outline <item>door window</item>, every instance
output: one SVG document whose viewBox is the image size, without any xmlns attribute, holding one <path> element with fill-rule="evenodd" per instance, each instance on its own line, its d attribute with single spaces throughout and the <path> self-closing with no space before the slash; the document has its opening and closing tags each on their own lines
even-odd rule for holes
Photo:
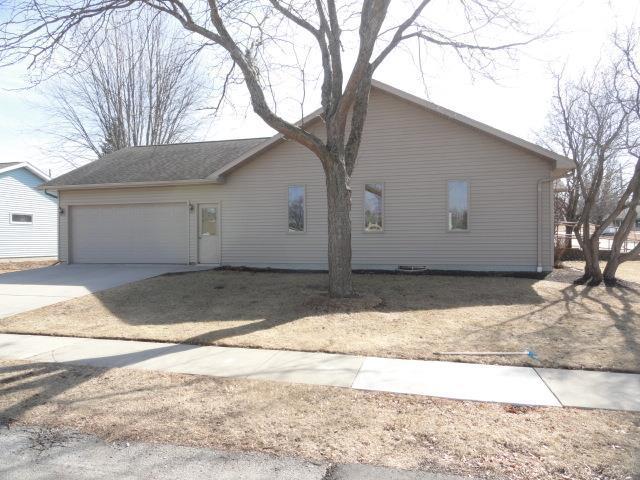
<svg viewBox="0 0 640 480">
<path fill-rule="evenodd" d="M 201 209 L 200 230 L 200 235 L 217 235 L 217 207 L 206 207 Z"/>
</svg>

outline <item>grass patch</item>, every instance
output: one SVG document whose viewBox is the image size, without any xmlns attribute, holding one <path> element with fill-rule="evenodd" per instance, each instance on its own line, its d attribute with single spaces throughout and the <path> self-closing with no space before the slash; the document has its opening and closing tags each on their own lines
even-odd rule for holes
<svg viewBox="0 0 640 480">
<path fill-rule="evenodd" d="M 640 260 L 630 261 L 622 263 L 619 267 L 617 273 L 617 278 L 624 281 L 633 282 L 640 284 Z M 585 263 L 582 261 L 563 261 L 562 263 L 565 268 L 575 271 L 578 275 L 578 276 L 583 273 Z M 600 264 L 601 270 L 604 271 L 607 261 L 601 261 Z"/>
<path fill-rule="evenodd" d="M 563 269 L 546 279 L 365 274 L 354 276 L 355 286 L 361 297 L 335 302 L 326 297 L 327 279 L 326 274 L 205 271 L 156 277 L 0 320 L 0 331 L 112 338 L 137 339 L 231 346 L 330 352 L 418 359 L 442 359 L 433 352 L 452 351 L 535 351 L 541 362 L 524 357 L 479 356 L 449 357 L 445 359 L 500 364 L 535 365 L 550 367 L 601 369 L 640 372 L 640 285 L 630 283 L 624 288 L 574 286 L 566 279 L 580 276 L 579 270 Z M 640 261 L 624 264 L 621 277 L 629 282 L 640 279 Z"/>
<path fill-rule="evenodd" d="M 0 260 L 0 274 L 33 269 L 47 267 L 56 264 L 58 260 L 32 260 L 24 261 L 20 260 L 4 261 Z"/>
<path fill-rule="evenodd" d="M 107 370 L 66 365 L 3 361 L 0 365 L 0 421 L 51 427 L 69 427 L 98 435 L 108 440 L 133 440 L 225 449 L 259 451 L 343 463 L 365 463 L 395 467 L 514 479 L 590 478 L 636 478 L 640 473 L 640 414 L 557 408 L 533 408 L 449 400 L 317 386 L 291 385 L 261 381 L 215 378 L 120 369 Z"/>
</svg>

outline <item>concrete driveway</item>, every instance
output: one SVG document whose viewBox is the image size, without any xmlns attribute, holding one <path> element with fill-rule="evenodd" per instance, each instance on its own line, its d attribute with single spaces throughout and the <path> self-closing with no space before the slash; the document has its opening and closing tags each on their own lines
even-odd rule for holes
<svg viewBox="0 0 640 480">
<path fill-rule="evenodd" d="M 204 267 L 180 265 L 135 265 L 75 264 L 73 265 L 59 265 L 36 269 L 0 274 L 0 318 L 6 317 L 88 294 L 171 272 L 190 271 L 203 269 Z"/>
</svg>

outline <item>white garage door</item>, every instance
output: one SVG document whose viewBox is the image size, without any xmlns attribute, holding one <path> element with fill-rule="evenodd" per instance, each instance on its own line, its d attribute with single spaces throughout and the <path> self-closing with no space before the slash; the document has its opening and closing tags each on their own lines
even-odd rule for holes
<svg viewBox="0 0 640 480">
<path fill-rule="evenodd" d="M 71 262 L 78 263 L 187 263 L 188 251 L 188 213 L 187 204 L 144 204 L 85 206 L 72 206 L 70 221 Z"/>
</svg>

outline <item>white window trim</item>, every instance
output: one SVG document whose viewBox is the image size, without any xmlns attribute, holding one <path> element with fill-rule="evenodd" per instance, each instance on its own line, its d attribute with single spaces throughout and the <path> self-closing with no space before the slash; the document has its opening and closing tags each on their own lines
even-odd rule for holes
<svg viewBox="0 0 640 480">
<path fill-rule="evenodd" d="M 286 233 L 292 235 L 301 235 L 307 232 L 307 184 L 291 184 L 287 186 L 286 193 Z M 303 187 L 303 231 L 293 231 L 289 229 L 289 189 L 296 187 Z"/>
<path fill-rule="evenodd" d="M 377 181 L 367 181 L 363 183 L 362 206 L 362 224 L 363 233 L 370 234 L 381 234 L 385 232 L 386 226 L 386 220 L 385 216 L 386 212 L 386 187 L 385 182 Z M 366 204 L 365 200 L 366 192 L 366 184 L 378 184 L 382 185 L 382 230 L 367 230 L 366 225 Z"/>
<path fill-rule="evenodd" d="M 467 179 L 459 178 L 457 179 L 450 179 L 446 180 L 445 194 L 446 196 L 446 210 L 445 214 L 446 220 L 446 232 L 451 233 L 466 233 L 470 232 L 471 228 L 471 181 Z M 450 228 L 449 211 L 449 182 L 465 182 L 467 185 L 467 229 L 454 229 Z"/>
<path fill-rule="evenodd" d="M 32 213 L 18 212 L 10 212 L 9 217 L 10 224 L 17 225 L 33 225 L 34 221 L 34 214 Z M 31 216 L 31 221 L 29 222 L 14 221 L 13 219 L 13 215 L 27 215 Z"/>
</svg>

